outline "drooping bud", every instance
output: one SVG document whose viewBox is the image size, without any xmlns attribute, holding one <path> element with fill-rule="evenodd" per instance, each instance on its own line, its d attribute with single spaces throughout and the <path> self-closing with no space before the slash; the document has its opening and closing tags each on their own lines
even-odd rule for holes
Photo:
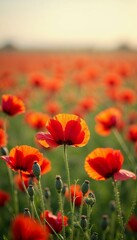
<svg viewBox="0 0 137 240">
<path fill-rule="evenodd" d="M 103 215 L 102 218 L 101 224 L 102 230 L 106 230 L 107 226 L 108 228 L 109 223 L 109 219 L 108 215 Z"/>
<path fill-rule="evenodd" d="M 61 193 L 63 187 L 63 183 L 60 175 L 57 175 L 56 178 L 56 182 L 55 186 L 56 184 L 56 190 L 59 192 L 57 193 Z"/>
<path fill-rule="evenodd" d="M 46 187 L 44 191 L 44 195 L 46 199 L 49 199 L 51 197 L 51 193 L 48 187 Z"/>
<path fill-rule="evenodd" d="M 30 212 L 28 208 L 25 208 L 24 211 L 24 216 L 28 217 L 32 217 L 31 216 Z"/>
<path fill-rule="evenodd" d="M 93 192 L 89 192 L 88 196 L 84 199 L 84 200 L 86 204 L 91 206 L 91 207 L 95 204 L 96 200 L 96 198 Z"/>
<path fill-rule="evenodd" d="M 81 190 L 83 194 L 83 197 L 89 190 L 89 181 L 87 180 L 85 180 L 81 187 Z"/>
<path fill-rule="evenodd" d="M 68 188 L 67 184 L 64 183 L 63 186 L 62 191 L 62 195 L 66 195 L 65 194 Z"/>
<path fill-rule="evenodd" d="M 30 202 L 31 200 L 33 203 L 34 193 L 34 189 L 32 185 L 29 185 L 28 188 L 28 193 L 30 198 Z"/>
<path fill-rule="evenodd" d="M 33 173 L 37 180 L 41 179 L 40 178 L 41 172 L 41 170 L 40 166 L 37 161 L 34 161 L 32 169 L 33 171 Z"/>
<path fill-rule="evenodd" d="M 109 204 L 110 210 L 112 212 L 114 212 L 116 209 L 116 204 L 114 200 L 111 200 Z"/>
<path fill-rule="evenodd" d="M 8 149 L 6 148 L 8 147 L 1 147 L 1 155 L 3 156 L 7 156 L 9 153 Z"/>
<path fill-rule="evenodd" d="M 85 230 L 86 232 L 87 226 L 87 217 L 84 215 L 81 216 L 80 225 L 84 232 Z"/>
<path fill-rule="evenodd" d="M 94 232 L 93 232 L 90 238 L 90 240 L 98 240 L 98 233 Z"/>
</svg>

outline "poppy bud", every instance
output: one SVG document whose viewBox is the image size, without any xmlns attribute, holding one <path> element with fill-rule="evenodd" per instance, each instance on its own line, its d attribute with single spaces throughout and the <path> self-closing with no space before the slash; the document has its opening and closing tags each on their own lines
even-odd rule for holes
<svg viewBox="0 0 137 240">
<path fill-rule="evenodd" d="M 44 195 L 46 199 L 49 199 L 51 197 L 51 193 L 48 187 L 46 189 L 45 187 Z"/>
<path fill-rule="evenodd" d="M 58 192 L 59 194 L 61 192 L 63 187 L 63 183 L 60 175 L 57 175 L 56 178 L 56 189 Z"/>
<path fill-rule="evenodd" d="M 39 180 L 41 172 L 41 170 L 40 166 L 37 161 L 34 161 L 32 169 L 33 171 L 33 173 L 37 180 Z"/>
<path fill-rule="evenodd" d="M 90 238 L 90 240 L 98 240 L 98 233 L 94 232 L 93 232 Z"/>
<path fill-rule="evenodd" d="M 34 193 L 34 189 L 32 185 L 29 185 L 28 188 L 28 193 L 30 197 L 30 201 L 33 201 Z"/>
<path fill-rule="evenodd" d="M 107 226 L 108 228 L 109 223 L 109 219 L 108 215 L 103 215 L 102 218 L 101 226 L 103 230 L 106 230 Z"/>
<path fill-rule="evenodd" d="M 31 216 L 30 212 L 28 208 L 25 208 L 24 211 L 24 216 L 28 217 L 32 217 Z"/>
<path fill-rule="evenodd" d="M 84 232 L 86 230 L 87 226 L 87 217 L 84 215 L 81 216 L 80 225 Z"/>
<path fill-rule="evenodd" d="M 67 184 L 63 184 L 62 193 L 64 196 L 68 187 Z"/>
<path fill-rule="evenodd" d="M 83 194 L 83 196 L 88 192 L 89 188 L 89 181 L 87 180 L 85 180 L 81 187 L 81 190 Z"/>
<path fill-rule="evenodd" d="M 7 156 L 9 153 L 8 149 L 6 148 L 8 147 L 1 147 L 1 155 L 3 156 Z"/>
<path fill-rule="evenodd" d="M 116 204 L 114 200 L 110 201 L 109 207 L 110 205 L 110 211 L 113 212 L 116 210 Z"/>
<path fill-rule="evenodd" d="M 86 204 L 91 206 L 91 207 L 95 204 L 96 200 L 95 196 L 93 192 L 89 192 L 88 196 L 86 197 L 84 201 L 85 201 Z"/>
</svg>

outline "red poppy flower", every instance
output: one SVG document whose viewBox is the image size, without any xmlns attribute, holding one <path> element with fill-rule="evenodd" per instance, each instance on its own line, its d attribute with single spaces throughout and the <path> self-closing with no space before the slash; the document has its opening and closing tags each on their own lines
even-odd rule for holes
<svg viewBox="0 0 137 240">
<path fill-rule="evenodd" d="M 118 100 L 126 104 L 130 104 L 134 103 L 134 102 L 136 98 L 135 92 L 131 89 L 125 89 L 119 93 L 119 97 Z"/>
<path fill-rule="evenodd" d="M 50 114 L 52 116 L 56 115 L 57 114 L 61 111 L 61 107 L 58 102 L 55 102 L 51 101 L 53 102 L 49 101 L 51 102 L 46 103 L 45 108 L 49 115 Z"/>
<path fill-rule="evenodd" d="M 130 231 L 137 232 L 137 217 L 134 215 L 132 215 L 129 220 L 127 226 L 127 227 Z"/>
<path fill-rule="evenodd" d="M 84 120 L 75 115 L 71 114 L 58 114 L 53 118 L 48 120 L 46 126 L 48 132 L 46 133 L 43 132 L 37 133 L 36 138 L 38 142 L 39 143 L 43 146 L 47 148 L 50 147 L 57 147 L 57 146 L 65 144 L 70 145 L 77 147 L 81 147 L 85 145 L 88 142 L 90 134 L 89 131 L 88 127 Z"/>
<path fill-rule="evenodd" d="M 10 194 L 9 193 L 2 190 L 0 190 L 0 207 L 7 205 L 6 204 L 10 199 Z"/>
<path fill-rule="evenodd" d="M 112 128 L 120 128 L 122 125 L 122 115 L 120 111 L 121 110 L 119 110 L 115 108 L 109 108 L 101 112 L 97 115 L 95 119 L 96 121 L 96 125 L 95 129 L 100 135 L 104 135 L 104 136 L 109 134 Z"/>
<path fill-rule="evenodd" d="M 85 169 L 89 176 L 94 179 L 97 180 L 105 180 L 111 177 L 113 177 L 115 181 L 120 180 L 126 180 L 130 178 L 136 179 L 136 175 L 133 173 L 129 171 L 122 169 L 121 169 L 123 161 L 124 161 L 123 155 L 121 154 L 120 150 L 115 150 L 111 148 L 97 148 L 88 155 L 85 160 Z"/>
<path fill-rule="evenodd" d="M 21 171 L 23 173 L 27 175 L 30 175 L 32 172 L 32 168 L 34 161 L 36 161 L 41 165 L 43 160 L 43 156 L 37 149 L 27 145 L 20 145 L 22 146 L 17 146 L 14 148 L 12 148 L 8 156 L 2 156 L 2 159 L 6 161 L 7 164 L 12 170 L 17 171 Z"/>
<path fill-rule="evenodd" d="M 136 142 L 137 140 L 137 124 L 134 124 L 130 126 L 128 130 L 128 139 L 133 142 Z"/>
<path fill-rule="evenodd" d="M 35 75 L 31 76 L 30 82 L 32 86 L 36 87 L 37 88 L 43 88 L 45 86 L 45 82 L 46 80 L 44 76 L 39 74 L 33 74 Z"/>
<path fill-rule="evenodd" d="M 25 111 L 25 107 L 23 101 L 19 98 L 17 96 L 5 94 L 6 95 L 2 95 L 2 111 L 7 114 L 11 116 L 12 116 L 26 112 Z"/>
<path fill-rule="evenodd" d="M 25 119 L 28 124 L 33 128 L 37 130 L 40 130 L 45 128 L 47 120 L 49 119 L 49 116 L 43 113 L 39 112 L 29 112 L 28 114 L 27 112 Z"/>
<path fill-rule="evenodd" d="M 7 136 L 6 132 L 2 129 L 0 127 L 0 147 L 3 147 L 7 145 Z"/>
<path fill-rule="evenodd" d="M 47 229 L 40 224 L 35 220 L 29 217 L 24 216 L 20 214 L 21 215 L 16 216 L 12 222 L 11 226 L 11 230 L 13 238 L 13 240 L 22 240 L 20 239 L 27 240 L 31 240 L 29 239 L 38 240 L 48 240 L 49 238 L 49 233 Z"/>
<path fill-rule="evenodd" d="M 120 85 L 121 81 L 121 77 L 118 73 L 112 72 L 108 72 L 110 73 L 107 73 L 104 79 L 105 83 L 108 87 L 112 87 L 113 88 L 114 87 L 118 87 Z"/>
<path fill-rule="evenodd" d="M 46 219 L 48 223 L 49 223 L 56 233 L 58 233 L 62 231 L 63 224 L 64 222 L 64 226 L 67 226 L 68 224 L 68 219 L 65 215 L 64 218 L 62 216 L 60 212 L 58 212 L 57 216 L 52 214 L 53 213 L 47 210 L 45 210 L 43 214 L 42 212 L 40 217 L 43 221 L 45 217 L 45 219 Z M 54 234 L 53 230 L 52 230 L 48 224 L 47 223 L 48 230 L 49 228 L 50 233 Z"/>
<path fill-rule="evenodd" d="M 82 202 L 83 196 L 83 194 L 81 190 L 81 186 L 77 184 L 78 185 L 71 185 L 70 188 L 71 201 L 75 203 L 75 206 L 80 206 Z M 65 195 L 69 200 L 69 191 L 66 191 Z"/>
</svg>

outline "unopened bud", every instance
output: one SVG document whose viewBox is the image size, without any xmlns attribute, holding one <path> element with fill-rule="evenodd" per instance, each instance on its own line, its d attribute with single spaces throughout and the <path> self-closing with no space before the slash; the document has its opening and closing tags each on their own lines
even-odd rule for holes
<svg viewBox="0 0 137 240">
<path fill-rule="evenodd" d="M 116 204 L 114 200 L 112 200 L 112 202 L 111 200 L 109 204 L 111 212 L 114 212 L 116 209 Z"/>
<path fill-rule="evenodd" d="M 39 180 L 41 174 L 41 170 L 40 166 L 37 161 L 34 161 L 32 169 L 33 171 L 33 173 L 37 180 Z"/>
<path fill-rule="evenodd" d="M 93 232 L 90 238 L 90 240 L 98 240 L 98 233 L 94 232 Z"/>
<path fill-rule="evenodd" d="M 34 189 L 32 185 L 29 185 L 28 188 L 28 192 L 30 199 L 30 201 L 33 201 L 34 193 Z"/>
<path fill-rule="evenodd" d="M 109 219 L 108 215 L 103 215 L 102 217 L 101 226 L 103 230 L 106 230 L 107 226 L 108 228 L 109 223 Z"/>
<path fill-rule="evenodd" d="M 91 206 L 91 207 L 95 204 L 96 200 L 96 198 L 93 192 L 89 192 L 88 196 L 84 199 L 84 200 L 86 204 Z"/>
<path fill-rule="evenodd" d="M 64 196 L 68 188 L 67 184 L 63 184 L 62 193 Z"/>
<path fill-rule="evenodd" d="M 85 180 L 81 187 L 81 190 L 83 194 L 83 197 L 89 190 L 89 181 L 87 180 Z"/>
<path fill-rule="evenodd" d="M 84 232 L 86 230 L 87 226 L 87 217 L 84 215 L 81 216 L 80 225 Z"/>
<path fill-rule="evenodd" d="M 61 193 L 63 187 L 63 183 L 60 175 L 57 175 L 56 178 L 56 190 L 59 192 L 57 193 Z"/>
<path fill-rule="evenodd" d="M 51 193 L 48 187 L 46 189 L 45 187 L 44 195 L 46 199 L 49 199 L 51 197 Z"/>
<path fill-rule="evenodd" d="M 7 156 L 9 153 L 8 149 L 6 148 L 8 147 L 1 147 L 1 155 L 3 156 Z"/>
<path fill-rule="evenodd" d="M 31 216 L 30 212 L 28 208 L 25 208 L 24 211 L 24 216 L 31 217 Z"/>
</svg>

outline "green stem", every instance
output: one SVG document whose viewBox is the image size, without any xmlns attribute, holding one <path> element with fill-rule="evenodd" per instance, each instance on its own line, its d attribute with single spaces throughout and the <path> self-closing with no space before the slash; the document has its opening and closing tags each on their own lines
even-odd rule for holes
<svg viewBox="0 0 137 240">
<path fill-rule="evenodd" d="M 125 229 L 123 219 L 122 212 L 121 208 L 120 199 L 118 188 L 117 183 L 113 180 L 114 193 L 115 197 L 116 204 L 118 213 L 118 220 L 120 225 L 121 231 L 121 240 L 124 240 L 125 238 Z"/>
<path fill-rule="evenodd" d="M 17 189 L 15 189 L 14 184 L 13 178 L 13 174 L 10 168 L 8 167 L 7 167 L 9 178 L 10 183 L 11 187 L 11 189 L 13 200 L 14 211 L 15 215 L 17 215 L 19 210 L 18 201 Z"/>
<path fill-rule="evenodd" d="M 129 220 L 129 219 L 133 213 L 135 209 L 135 207 L 137 203 L 137 178 L 136 181 L 136 187 L 134 196 L 133 200 L 130 211 L 129 212 L 127 219 L 125 223 L 125 227 L 126 227 Z"/>
<path fill-rule="evenodd" d="M 61 191 L 59 194 L 58 192 L 59 204 L 59 208 L 61 212 L 62 216 L 62 220 L 63 234 L 64 240 L 66 239 L 66 236 L 64 222 L 64 212 L 63 207 L 62 196 Z"/>
<path fill-rule="evenodd" d="M 64 143 L 64 159 L 66 170 L 67 175 L 68 187 L 69 194 L 70 206 L 70 210 L 72 214 L 72 209 L 73 211 L 72 206 L 71 198 L 70 185 L 70 175 L 68 163 L 67 154 L 67 147 Z"/>
<path fill-rule="evenodd" d="M 133 166 L 134 160 L 134 159 L 126 145 L 122 137 L 116 128 L 115 130 L 114 128 L 113 132 L 122 149 L 125 153 L 130 163 L 131 166 L 131 162 Z M 134 170 L 134 165 L 133 168 Z"/>
<path fill-rule="evenodd" d="M 32 205 L 36 216 L 39 222 L 41 223 L 40 217 L 39 217 L 36 206 L 34 202 L 35 201 L 32 201 Z"/>
<path fill-rule="evenodd" d="M 42 205 L 42 210 L 44 214 L 45 208 L 44 203 L 44 199 L 42 190 L 41 181 L 39 179 L 38 184 L 39 190 L 41 203 Z"/>
</svg>

